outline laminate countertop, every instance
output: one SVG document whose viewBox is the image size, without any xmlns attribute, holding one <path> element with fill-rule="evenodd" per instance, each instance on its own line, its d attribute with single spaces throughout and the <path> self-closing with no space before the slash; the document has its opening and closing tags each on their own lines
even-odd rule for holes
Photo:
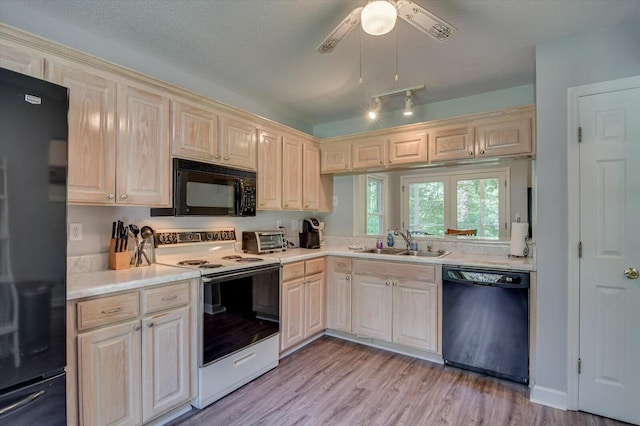
<svg viewBox="0 0 640 426">
<path fill-rule="evenodd" d="M 99 296 L 122 291 L 130 290 L 182 280 L 197 278 L 201 275 L 198 270 L 153 264 L 149 266 L 119 270 L 110 270 L 74 273 L 69 274 L 67 278 L 67 300 L 72 300 L 94 296 Z M 324 256 L 342 256 L 360 259 L 429 264 L 442 264 L 523 271 L 535 271 L 535 261 L 531 258 L 510 258 L 506 256 L 494 256 L 474 254 L 450 253 L 441 258 L 363 253 L 345 248 L 332 248 L 310 249 L 294 248 L 283 252 L 267 254 L 262 256 L 279 259 L 284 264 L 311 259 Z"/>
</svg>

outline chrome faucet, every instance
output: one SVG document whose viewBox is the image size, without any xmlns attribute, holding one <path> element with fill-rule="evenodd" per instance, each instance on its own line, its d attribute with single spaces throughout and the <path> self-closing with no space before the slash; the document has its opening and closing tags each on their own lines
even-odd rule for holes
<svg viewBox="0 0 640 426">
<path fill-rule="evenodd" d="M 406 230 L 406 237 L 402 232 L 397 229 L 395 230 L 394 231 L 394 235 L 401 235 L 404 240 L 406 244 L 406 249 L 411 251 L 412 247 L 411 234 L 409 230 Z"/>
</svg>

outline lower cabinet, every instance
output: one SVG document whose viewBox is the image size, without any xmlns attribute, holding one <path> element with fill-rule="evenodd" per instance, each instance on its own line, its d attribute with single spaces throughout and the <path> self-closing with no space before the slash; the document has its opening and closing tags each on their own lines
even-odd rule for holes
<svg viewBox="0 0 640 426">
<path fill-rule="evenodd" d="M 325 258 L 315 259 L 287 264 L 283 267 L 281 291 L 281 352 L 286 350 L 321 332 L 325 329 Z"/>
<path fill-rule="evenodd" d="M 352 262 L 350 258 L 346 257 L 336 257 L 330 256 L 327 261 L 327 271 L 326 275 L 327 285 L 327 311 L 327 319 L 326 317 L 327 328 L 330 329 L 351 333 L 352 329 L 351 302 L 352 282 L 351 270 Z"/>
<path fill-rule="evenodd" d="M 195 393 L 195 341 L 195 301 L 197 297 L 197 285 L 193 280 L 109 296 L 69 302 L 68 312 L 75 314 L 77 321 L 77 353 L 68 358 L 69 367 L 76 370 L 70 377 L 77 377 L 77 391 L 71 382 L 70 387 L 79 400 L 78 424 L 91 425 L 137 425 L 145 423 L 191 400 Z"/>
<path fill-rule="evenodd" d="M 441 283 L 438 265 L 420 265 L 360 260 L 354 260 L 352 270 L 353 282 L 352 293 L 352 333 L 362 337 L 367 337 L 431 352 L 439 352 L 438 336 L 438 288 Z"/>
</svg>

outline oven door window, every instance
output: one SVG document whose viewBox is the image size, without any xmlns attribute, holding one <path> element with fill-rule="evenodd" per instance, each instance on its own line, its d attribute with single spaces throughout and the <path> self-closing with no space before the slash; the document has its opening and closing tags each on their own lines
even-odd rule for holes
<svg viewBox="0 0 640 426">
<path fill-rule="evenodd" d="M 180 176 L 181 200 L 180 207 L 183 211 L 180 214 L 201 215 L 234 215 L 236 202 L 236 180 L 232 178 L 228 178 L 221 176 L 216 176 L 200 173 L 182 172 Z"/>
<path fill-rule="evenodd" d="M 241 274 L 227 278 L 218 278 L 209 283 L 204 283 L 203 316 L 202 366 L 256 343 L 279 332 L 279 271 L 278 267 L 271 270 Z"/>
</svg>

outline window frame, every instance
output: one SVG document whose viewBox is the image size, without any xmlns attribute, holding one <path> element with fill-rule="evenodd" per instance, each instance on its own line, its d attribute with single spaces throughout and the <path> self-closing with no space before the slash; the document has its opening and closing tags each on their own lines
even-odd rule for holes
<svg viewBox="0 0 640 426">
<path fill-rule="evenodd" d="M 462 171 L 445 171 L 441 170 L 419 174 L 405 175 L 400 178 L 401 202 L 401 221 L 403 229 L 409 222 L 409 191 L 404 191 L 410 183 L 444 182 L 444 231 L 448 228 L 457 228 L 457 181 L 467 180 L 497 178 L 505 182 L 499 186 L 499 218 L 500 222 L 498 240 L 481 237 L 474 237 L 482 240 L 491 241 L 508 240 L 510 233 L 510 167 L 499 167 L 499 168 L 473 169 Z M 428 235 L 427 237 L 443 237 L 439 235 Z M 415 237 L 425 237 L 420 234 Z"/>
</svg>

